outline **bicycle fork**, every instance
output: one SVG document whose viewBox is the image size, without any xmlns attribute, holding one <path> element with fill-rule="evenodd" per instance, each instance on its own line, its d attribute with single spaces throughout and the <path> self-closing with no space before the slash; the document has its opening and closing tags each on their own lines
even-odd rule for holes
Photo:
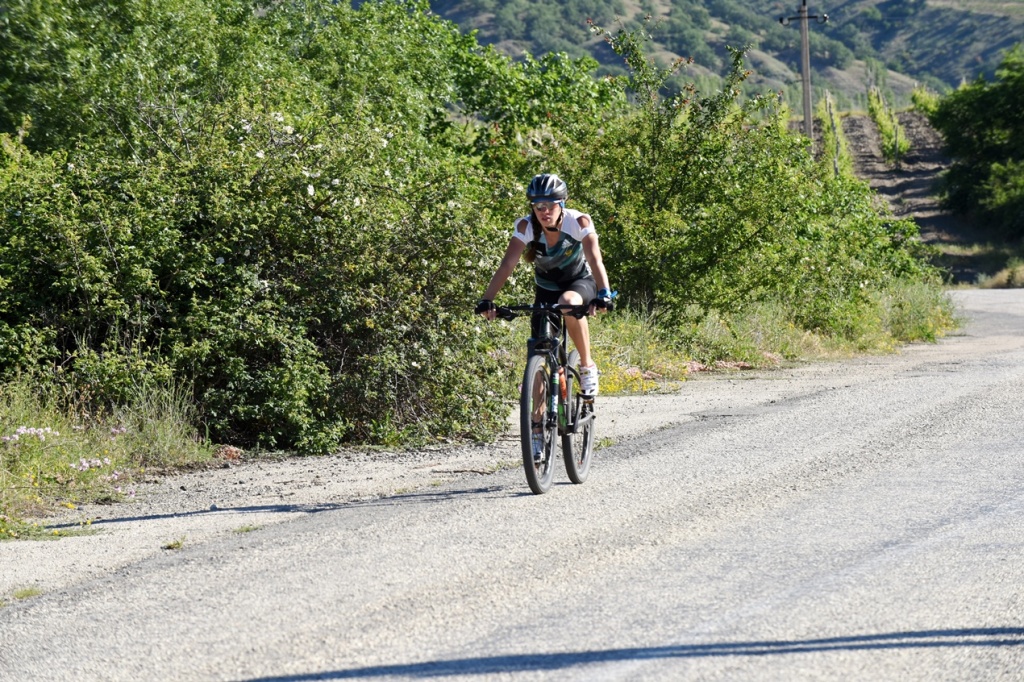
<svg viewBox="0 0 1024 682">
<path fill-rule="evenodd" d="M 560 430 L 564 427 L 564 405 L 561 397 L 560 376 L 557 365 L 552 365 L 554 371 L 550 371 L 550 384 L 548 392 L 548 414 Z"/>
</svg>

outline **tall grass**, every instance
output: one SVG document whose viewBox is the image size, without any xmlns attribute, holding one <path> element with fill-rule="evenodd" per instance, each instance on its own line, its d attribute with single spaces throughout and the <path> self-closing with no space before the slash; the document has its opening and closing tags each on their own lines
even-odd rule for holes
<svg viewBox="0 0 1024 682">
<path fill-rule="evenodd" d="M 601 372 L 601 391 L 606 394 L 625 393 L 640 393 L 664 389 L 685 379 L 692 366 L 691 358 L 684 347 L 661 324 L 656 314 L 623 310 L 602 316 L 591 324 L 592 352 Z"/>
<path fill-rule="evenodd" d="M 875 294 L 854 326 L 858 334 L 849 338 L 802 329 L 792 321 L 791 311 L 776 303 L 766 302 L 729 313 L 693 308 L 687 321 L 668 328 L 657 314 L 625 310 L 601 317 L 590 324 L 593 355 L 601 370 L 601 390 L 603 395 L 672 390 L 692 372 L 725 368 L 770 368 L 788 361 L 808 361 L 847 357 L 863 353 L 889 352 L 902 343 L 937 340 L 960 324 L 951 300 L 938 282 L 914 282 L 897 280 L 884 290 Z"/>
<path fill-rule="evenodd" d="M 73 507 L 84 502 L 109 502 L 132 498 L 137 481 L 150 469 L 178 467 L 209 460 L 212 452 L 195 431 L 195 413 L 184 392 L 172 386 L 147 384 L 139 385 L 124 405 L 98 412 L 83 399 L 81 392 L 62 393 L 60 384 L 44 380 L 21 378 L 0 386 L 0 539 L 20 536 L 33 528 L 22 519 L 40 516 L 60 505 Z"/>
<path fill-rule="evenodd" d="M 897 342 L 935 342 L 949 331 L 962 325 L 962 321 L 951 298 L 937 284 L 918 282 L 899 281 L 885 291 L 876 295 L 875 301 L 885 333 Z"/>
<path fill-rule="evenodd" d="M 1017 255 L 1008 257 L 1004 265 L 992 274 L 982 274 L 978 276 L 977 287 L 986 289 L 1007 288 L 1024 288 L 1024 257 Z"/>
</svg>

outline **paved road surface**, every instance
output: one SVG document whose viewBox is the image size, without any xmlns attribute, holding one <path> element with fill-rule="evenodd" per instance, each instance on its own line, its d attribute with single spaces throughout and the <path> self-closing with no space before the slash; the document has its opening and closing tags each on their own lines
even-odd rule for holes
<svg viewBox="0 0 1024 682">
<path fill-rule="evenodd" d="M 557 485 L 545 496 L 530 496 L 518 470 L 464 480 L 452 486 L 339 508 L 152 558 L 109 576 L 0 609 L 0 680 L 312 680 L 316 679 L 617 680 L 1024 679 L 1024 325 L 1024 291 L 957 292 L 971 320 L 961 335 L 895 355 L 763 373 L 743 381 L 690 381 L 685 388 L 703 408 L 681 415 L 680 425 L 600 450 L 590 481 L 583 486 Z M 714 410 L 696 398 L 705 389 L 722 393 Z"/>
</svg>

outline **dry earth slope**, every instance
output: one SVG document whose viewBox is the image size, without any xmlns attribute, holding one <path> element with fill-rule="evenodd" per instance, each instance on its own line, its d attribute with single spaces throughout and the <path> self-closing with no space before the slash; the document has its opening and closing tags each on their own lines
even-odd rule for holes
<svg viewBox="0 0 1024 682">
<path fill-rule="evenodd" d="M 898 167 L 889 166 L 883 159 L 880 135 L 873 121 L 867 116 L 850 115 L 843 119 L 843 131 L 847 139 L 856 174 L 863 179 L 887 202 L 896 217 L 913 219 L 920 228 L 922 240 L 940 247 L 975 243 L 980 240 L 970 222 L 942 208 L 936 195 L 936 185 L 941 173 L 949 166 L 951 160 L 944 154 L 942 138 L 921 113 L 913 111 L 899 113 L 900 124 L 910 142 L 910 149 Z M 952 278 L 955 283 L 974 283 L 981 273 L 977 264 L 964 259 L 950 263 Z"/>
</svg>

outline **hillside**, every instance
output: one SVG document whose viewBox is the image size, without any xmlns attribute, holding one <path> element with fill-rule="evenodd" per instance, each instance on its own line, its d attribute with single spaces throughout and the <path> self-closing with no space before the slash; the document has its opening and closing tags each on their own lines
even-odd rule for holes
<svg viewBox="0 0 1024 682">
<path fill-rule="evenodd" d="M 881 150 L 881 141 L 877 127 L 868 116 L 851 115 L 843 118 L 842 127 L 848 142 L 856 174 L 870 185 L 898 218 L 912 218 L 921 230 L 921 240 L 936 247 L 939 265 L 948 270 L 954 283 L 975 284 L 981 276 L 991 278 L 1007 266 L 1008 256 L 990 245 L 978 248 L 991 238 L 980 232 L 969 218 L 959 216 L 941 207 L 936 192 L 937 183 L 942 172 L 949 167 L 950 159 L 944 154 L 942 138 L 922 114 L 913 111 L 899 113 L 900 124 L 911 143 L 911 150 L 902 160 L 899 167 L 895 168 L 885 162 Z"/>
<path fill-rule="evenodd" d="M 940 208 L 934 192 L 936 182 L 941 172 L 949 166 L 949 159 L 943 154 L 941 137 L 929 124 L 925 116 L 915 111 L 899 113 L 900 124 L 911 144 L 910 151 L 902 158 L 898 169 L 884 162 L 881 147 L 881 140 L 877 127 L 869 117 L 852 115 L 842 118 L 843 133 L 847 138 L 857 175 L 868 182 L 887 203 L 895 216 L 913 218 L 921 228 L 923 240 L 930 242 L 942 242 L 956 239 L 965 228 L 961 221 Z"/>
<path fill-rule="evenodd" d="M 639 28 L 648 14 L 653 20 L 648 26 L 653 40 L 649 53 L 666 63 L 679 56 L 695 59 L 682 78 L 709 86 L 728 64 L 728 46 L 750 46 L 749 63 L 754 73 L 748 87 L 761 91 L 784 91 L 792 104 L 799 104 L 799 30 L 796 24 L 781 26 L 777 19 L 797 14 L 799 0 L 750 0 L 566 0 L 558 4 L 529 0 L 431 0 L 431 9 L 468 31 L 477 30 L 479 40 L 511 55 L 562 51 L 574 56 L 591 55 L 601 64 L 599 73 L 621 73 L 621 60 L 587 30 L 588 19 L 607 27 Z M 866 83 L 873 80 L 885 88 L 896 105 L 904 105 L 915 83 L 922 82 L 940 91 L 994 70 L 1002 53 L 1024 36 L 1024 3 L 992 0 L 851 0 L 841 3 L 809 2 L 811 14 L 829 14 L 828 24 L 812 24 L 811 41 L 813 80 L 816 90 L 831 89 L 842 108 L 862 108 Z"/>
</svg>

